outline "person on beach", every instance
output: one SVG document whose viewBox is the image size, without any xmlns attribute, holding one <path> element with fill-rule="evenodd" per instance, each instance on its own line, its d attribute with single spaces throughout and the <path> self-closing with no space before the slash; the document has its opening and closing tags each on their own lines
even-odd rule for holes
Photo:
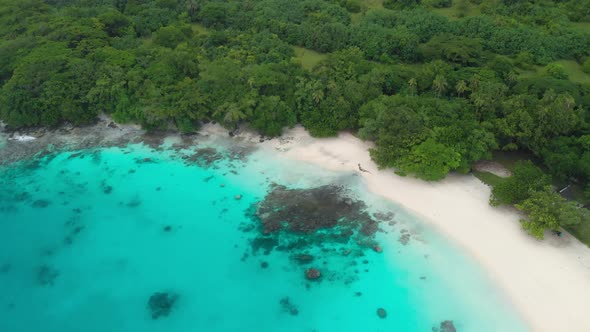
<svg viewBox="0 0 590 332">
<path fill-rule="evenodd" d="M 371 174 L 370 171 L 367 170 L 362 168 L 360 164 L 361 163 L 358 163 L 358 167 L 361 172 L 366 172 L 370 174 Z"/>
</svg>

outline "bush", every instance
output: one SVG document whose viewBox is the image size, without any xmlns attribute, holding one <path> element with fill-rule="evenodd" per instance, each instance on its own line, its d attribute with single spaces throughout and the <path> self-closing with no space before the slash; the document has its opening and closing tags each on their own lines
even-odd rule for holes
<svg viewBox="0 0 590 332">
<path fill-rule="evenodd" d="M 517 163 L 512 176 L 494 186 L 492 190 L 492 196 L 489 202 L 493 205 L 496 206 L 504 204 L 518 204 L 531 197 L 534 192 L 542 190 L 548 185 L 550 184 L 550 178 L 531 162 L 529 161 Z"/>
<path fill-rule="evenodd" d="M 548 64 L 545 68 L 545 73 L 555 78 L 560 79 L 567 79 L 568 77 L 566 72 L 562 65 L 554 63 L 550 63 L 552 64 Z"/>
</svg>

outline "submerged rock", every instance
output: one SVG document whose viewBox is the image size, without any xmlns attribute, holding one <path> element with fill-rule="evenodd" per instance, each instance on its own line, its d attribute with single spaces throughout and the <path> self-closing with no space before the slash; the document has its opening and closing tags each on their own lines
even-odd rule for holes
<svg viewBox="0 0 590 332">
<path fill-rule="evenodd" d="M 305 277 L 309 280 L 316 280 L 320 278 L 321 276 L 321 275 L 320 271 L 314 268 L 310 268 L 305 271 Z"/>
<path fill-rule="evenodd" d="M 440 327 L 440 332 L 456 332 L 456 329 L 452 321 L 448 320 L 441 322 Z"/>
<path fill-rule="evenodd" d="M 408 233 L 404 233 L 402 234 L 401 234 L 398 240 L 402 245 L 407 245 L 409 242 L 410 238 L 410 234 Z"/>
<path fill-rule="evenodd" d="M 141 206 L 141 200 L 137 197 L 135 197 L 126 203 L 127 208 L 128 207 L 134 208 L 139 206 L 140 204 Z"/>
<path fill-rule="evenodd" d="M 10 272 L 12 265 L 9 263 L 5 263 L 1 265 L 0 266 L 0 274 L 2 274 Z"/>
<path fill-rule="evenodd" d="M 388 213 L 380 212 L 376 212 L 378 213 L 374 213 L 373 216 L 374 218 L 380 221 L 392 221 L 395 215 L 393 212 L 386 212 Z"/>
<path fill-rule="evenodd" d="M 148 308 L 150 312 L 152 319 L 157 319 L 160 317 L 165 317 L 169 315 L 176 302 L 179 295 L 162 292 L 157 292 L 150 296 L 148 303 Z"/>
<path fill-rule="evenodd" d="M 197 149 L 194 154 L 189 156 L 184 160 L 188 163 L 193 163 L 198 165 L 204 168 L 212 166 L 214 163 L 223 158 L 223 155 L 219 153 L 216 149 L 212 148 L 204 148 L 200 149 Z"/>
<path fill-rule="evenodd" d="M 298 315 L 299 311 L 297 307 L 293 304 L 292 305 L 291 301 L 289 297 L 284 297 L 280 300 L 280 304 L 283 310 L 284 311 L 289 313 L 294 316 Z"/>
<path fill-rule="evenodd" d="M 436 327 L 436 326 L 432 328 L 432 332 L 455 332 L 457 331 L 452 321 L 448 320 L 444 320 L 446 321 L 441 322 L 439 327 Z"/>
<path fill-rule="evenodd" d="M 314 256 L 307 254 L 298 254 L 291 257 L 298 263 L 302 265 L 307 264 L 308 264 L 314 261 Z"/>
<path fill-rule="evenodd" d="M 373 248 L 374 251 L 378 253 L 381 253 L 382 252 L 382 248 L 378 245 L 375 245 Z"/>
<path fill-rule="evenodd" d="M 47 265 L 43 265 L 37 269 L 37 280 L 40 285 L 45 286 L 52 286 L 59 275 L 59 271 L 54 268 Z"/>
<path fill-rule="evenodd" d="M 42 199 L 38 199 L 40 200 L 35 200 L 32 204 L 33 207 L 36 208 L 45 208 L 50 205 L 50 201 Z"/>
<path fill-rule="evenodd" d="M 113 187 L 109 185 L 107 185 L 103 187 L 103 192 L 104 194 L 108 194 L 112 193 L 113 189 Z"/>
<path fill-rule="evenodd" d="M 383 308 L 378 308 L 377 310 L 377 314 L 379 318 L 384 319 L 387 317 L 387 313 L 385 309 Z"/>
<path fill-rule="evenodd" d="M 256 254 L 261 249 L 262 249 L 264 254 L 267 255 L 278 245 L 278 241 L 276 238 L 268 237 L 257 237 L 251 241 L 251 245 L 253 253 Z"/>
</svg>

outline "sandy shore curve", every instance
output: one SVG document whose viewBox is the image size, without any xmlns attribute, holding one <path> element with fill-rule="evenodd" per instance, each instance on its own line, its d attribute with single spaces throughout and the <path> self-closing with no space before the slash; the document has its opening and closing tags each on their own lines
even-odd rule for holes
<svg viewBox="0 0 590 332">
<path fill-rule="evenodd" d="M 368 150 L 372 144 L 363 141 L 348 133 L 342 133 L 336 138 L 313 138 L 301 127 L 296 127 L 285 132 L 282 137 L 266 141 L 260 145 L 291 159 L 308 162 L 332 170 L 349 171 L 358 170 L 358 164 L 370 172 L 359 172 L 372 192 L 394 201 L 422 217 L 449 238 L 469 252 L 481 265 L 499 287 L 505 291 L 507 296 L 534 331 L 590 331 L 590 316 L 587 311 L 590 306 L 590 249 L 569 234 L 559 238 L 550 235 L 542 242 L 527 235 L 520 227 L 518 211 L 509 207 L 495 208 L 488 204 L 490 188 L 472 175 L 450 175 L 445 180 L 433 183 L 396 175 L 392 170 L 379 170 L 370 158 Z"/>
</svg>

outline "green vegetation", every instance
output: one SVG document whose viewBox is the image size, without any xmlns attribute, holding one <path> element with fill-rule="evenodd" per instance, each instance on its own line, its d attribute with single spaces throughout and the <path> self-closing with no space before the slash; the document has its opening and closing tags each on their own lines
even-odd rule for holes
<svg viewBox="0 0 590 332">
<path fill-rule="evenodd" d="M 300 122 L 315 136 L 332 136 L 343 130 L 357 131 L 362 138 L 376 141 L 371 154 L 380 167 L 394 167 L 399 174 L 409 174 L 428 180 L 438 180 L 451 171 L 469 172 L 474 161 L 491 157 L 493 151 L 520 151 L 529 155 L 542 170 L 561 183 L 576 183 L 590 194 L 590 37 L 587 1 L 405 0 L 154 0 L 60 0 L 0 0 L 0 118 L 12 129 L 41 126 L 54 127 L 66 122 L 78 125 L 92 123 L 100 113 L 111 114 L 116 121 L 139 123 L 149 130 L 175 128 L 184 133 L 194 132 L 202 122 L 217 121 L 232 131 L 245 124 L 269 136 L 279 135 L 283 128 Z M 497 182 L 497 203 L 515 204 L 531 215 L 530 221 L 542 228 L 554 228 L 555 222 L 540 223 L 538 216 L 567 225 L 561 218 L 546 216 L 535 209 L 539 202 L 551 202 L 564 207 L 565 214 L 570 216 L 569 206 L 538 187 L 517 197 L 506 197 L 504 185 L 512 189 L 518 179 Z M 523 222 L 534 235 L 540 229 Z"/>
<path fill-rule="evenodd" d="M 513 175 L 505 179 L 486 176 L 487 179 L 492 179 L 492 196 L 489 202 L 495 206 L 503 204 L 513 205 L 520 210 L 526 213 L 527 217 L 521 220 L 522 226 L 528 233 L 537 238 L 543 239 L 545 230 L 559 231 L 561 227 L 575 230 L 585 243 L 589 244 L 590 237 L 587 237 L 587 228 L 590 223 L 590 211 L 578 207 L 575 202 L 568 201 L 557 193 L 550 185 L 550 177 L 528 160 L 527 162 L 518 162 L 514 168 Z"/>
<path fill-rule="evenodd" d="M 318 64 L 323 60 L 327 58 L 327 55 L 316 52 L 312 50 L 306 49 L 302 47 L 294 46 L 293 48 L 295 52 L 296 59 L 300 62 L 303 68 L 310 71 Z"/>
<path fill-rule="evenodd" d="M 564 228 L 570 233 L 588 246 L 590 247 L 590 222 L 582 222 L 578 224 L 566 227 Z"/>
</svg>

